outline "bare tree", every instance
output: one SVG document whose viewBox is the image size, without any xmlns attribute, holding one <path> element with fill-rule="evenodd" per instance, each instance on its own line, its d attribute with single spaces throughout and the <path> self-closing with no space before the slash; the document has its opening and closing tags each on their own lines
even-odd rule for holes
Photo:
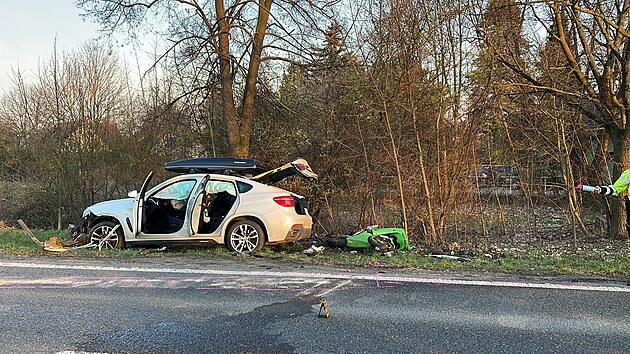
<svg viewBox="0 0 630 354">
<path fill-rule="evenodd" d="M 505 48 L 494 46 L 497 59 L 506 67 L 510 69 L 524 80 L 523 84 L 531 90 L 554 95 L 581 112 L 583 116 L 603 128 L 610 138 L 613 148 L 613 176 L 619 176 L 622 170 L 630 166 L 630 131 L 627 118 L 630 111 L 630 36 L 628 31 L 630 4 L 627 0 L 601 1 L 580 0 L 576 1 L 528 1 L 508 5 L 520 10 L 530 24 L 545 29 L 548 34 L 552 35 L 561 49 L 560 55 L 564 66 L 570 68 L 570 74 L 576 79 L 563 86 L 548 80 L 549 76 L 540 76 L 533 66 L 515 60 Z M 610 236 L 625 235 L 622 208 L 619 199 L 613 199 L 612 204 L 612 216 Z"/>
<path fill-rule="evenodd" d="M 46 194 L 48 212 L 55 210 L 56 227 L 61 227 L 63 219 L 77 221 L 77 215 L 85 205 L 114 195 L 117 176 L 114 172 L 116 162 L 125 160 L 118 137 L 118 121 L 125 111 L 122 74 L 117 58 L 96 43 L 88 43 L 72 53 L 58 53 L 54 51 L 50 58 L 41 62 L 39 71 L 33 83 L 25 83 L 21 76 L 16 76 L 17 86 L 4 98 L 0 115 L 3 125 L 14 130 L 15 138 L 9 149 L 14 160 L 11 164 L 17 175 L 30 184 L 41 186 Z"/>
<path fill-rule="evenodd" d="M 200 90 L 209 93 L 218 85 L 221 94 L 230 153 L 245 158 L 250 155 L 250 139 L 260 67 L 262 62 L 273 59 L 292 61 L 298 58 L 306 59 L 309 55 L 309 33 L 318 28 L 318 18 L 315 14 L 328 16 L 328 11 L 337 1 L 278 1 L 274 4 L 274 0 L 244 1 L 234 1 L 216 0 L 213 5 L 195 0 L 162 0 L 150 1 L 114 0 L 81 0 L 76 3 L 86 11 L 87 15 L 97 20 L 109 35 L 115 31 L 141 27 L 148 24 L 154 28 L 160 19 L 167 18 L 168 27 L 163 34 L 172 44 L 158 60 L 166 60 L 170 55 L 179 68 L 190 65 L 193 81 L 189 82 L 181 97 Z"/>
</svg>

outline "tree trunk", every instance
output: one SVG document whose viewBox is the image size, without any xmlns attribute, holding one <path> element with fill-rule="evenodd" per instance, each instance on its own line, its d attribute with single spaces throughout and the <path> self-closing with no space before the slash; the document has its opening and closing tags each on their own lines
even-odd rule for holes
<svg viewBox="0 0 630 354">
<path fill-rule="evenodd" d="M 228 143 L 231 154 L 240 157 L 246 157 L 237 155 L 237 150 L 239 150 L 239 117 L 234 103 L 234 99 L 231 62 L 230 57 L 229 34 L 230 28 L 226 16 L 223 0 L 216 0 L 215 3 L 219 35 L 218 34 L 219 42 L 219 60 L 221 84 L 221 90 L 222 100 L 224 107 L 224 117 L 226 121 Z"/>
<path fill-rule="evenodd" d="M 252 42 L 252 51 L 250 56 L 249 67 L 246 79 L 245 91 L 244 92 L 240 128 L 238 134 L 238 144 L 235 148 L 234 151 L 238 157 L 248 157 L 251 129 L 254 113 L 254 107 L 255 103 L 257 78 L 261 62 L 261 58 L 268 21 L 273 0 L 260 0 L 258 18 L 256 28 Z"/>
<path fill-rule="evenodd" d="M 613 161 L 615 162 L 613 166 L 613 175 L 615 179 L 619 177 L 624 170 L 630 168 L 630 137 L 628 133 L 628 129 L 619 129 L 613 128 L 610 133 L 614 151 L 613 154 Z M 625 204 L 624 206 L 623 199 L 628 193 L 622 193 L 619 198 L 613 198 L 611 202 L 611 224 L 609 236 L 613 238 L 627 238 L 628 236 L 625 225 L 626 225 Z"/>
</svg>

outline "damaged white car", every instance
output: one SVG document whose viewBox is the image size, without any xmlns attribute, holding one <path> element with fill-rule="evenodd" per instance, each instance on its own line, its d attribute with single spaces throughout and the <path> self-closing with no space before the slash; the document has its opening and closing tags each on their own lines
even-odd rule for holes
<svg viewBox="0 0 630 354">
<path fill-rule="evenodd" d="M 157 245 L 197 243 L 225 244 L 230 251 L 244 253 L 258 252 L 264 245 L 290 242 L 311 237 L 312 219 L 308 212 L 308 204 L 303 196 L 269 185 L 292 175 L 297 175 L 314 180 L 317 176 L 304 159 L 299 159 L 272 170 L 265 170 L 256 160 L 227 158 L 199 158 L 165 163 L 165 169 L 181 174 L 148 189 L 153 173 L 149 173 L 140 190 L 129 192 L 129 198 L 101 202 L 86 208 L 83 214 L 83 226 L 87 230 L 89 242 L 102 248 L 123 248 L 127 245 Z"/>
</svg>

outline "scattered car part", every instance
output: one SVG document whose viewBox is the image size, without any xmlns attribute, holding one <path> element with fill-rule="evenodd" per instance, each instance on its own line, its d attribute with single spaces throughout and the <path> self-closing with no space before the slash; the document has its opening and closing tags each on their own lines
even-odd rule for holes
<svg viewBox="0 0 630 354">
<path fill-rule="evenodd" d="M 54 252 L 60 252 L 67 251 L 71 249 L 76 248 L 76 241 L 72 240 L 69 242 L 65 242 L 61 240 L 58 236 L 54 236 L 44 242 L 37 239 L 30 229 L 22 219 L 17 220 L 18 223 L 31 239 L 34 242 L 44 250 Z"/>
<path fill-rule="evenodd" d="M 444 259 L 455 260 L 463 262 L 468 262 L 472 260 L 470 257 L 463 256 L 457 255 L 437 254 L 429 254 L 428 256 L 435 258 Z"/>
<path fill-rule="evenodd" d="M 325 248 L 324 246 L 319 246 L 312 245 L 311 247 L 303 251 L 303 253 L 309 256 L 312 256 L 318 253 L 322 253 Z"/>
</svg>

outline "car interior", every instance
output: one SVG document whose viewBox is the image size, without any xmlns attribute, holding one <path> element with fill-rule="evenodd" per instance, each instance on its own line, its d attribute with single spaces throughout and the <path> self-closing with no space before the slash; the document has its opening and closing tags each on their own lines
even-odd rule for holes
<svg viewBox="0 0 630 354">
<path fill-rule="evenodd" d="M 196 180 L 185 180 L 178 181 L 163 188 L 147 198 L 144 214 L 143 232 L 149 234 L 168 234 L 177 232 L 183 227 L 185 219 L 186 207 L 192 190 L 196 183 Z"/>
<path fill-rule="evenodd" d="M 187 200 L 166 199 L 158 198 L 149 198 L 146 203 L 145 220 L 143 232 L 150 234 L 169 234 L 179 231 L 183 226 L 185 219 L 185 215 Z"/>
<path fill-rule="evenodd" d="M 227 215 L 235 201 L 236 197 L 225 191 L 212 194 L 210 193 L 206 194 L 205 202 L 202 205 L 202 211 L 199 220 L 198 233 L 212 233 L 217 229 Z"/>
<path fill-rule="evenodd" d="M 205 234 L 209 234 L 215 232 L 219 227 L 232 208 L 236 200 L 236 188 L 232 182 L 211 180 L 206 183 L 203 193 L 198 196 L 193 209 L 191 221 L 194 233 Z"/>
</svg>

